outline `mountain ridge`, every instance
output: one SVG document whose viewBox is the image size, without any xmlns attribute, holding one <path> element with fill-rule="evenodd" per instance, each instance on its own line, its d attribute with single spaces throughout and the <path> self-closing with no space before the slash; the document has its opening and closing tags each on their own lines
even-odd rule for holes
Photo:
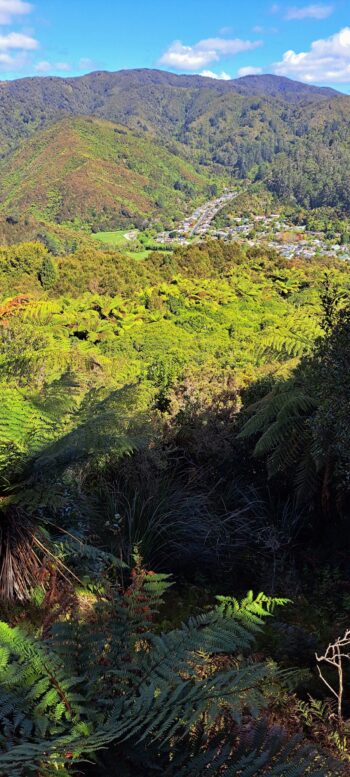
<svg viewBox="0 0 350 777">
<path fill-rule="evenodd" d="M 89 74 L 70 78 L 47 76 L 29 77 L 0 83 L 0 155 L 12 150 L 22 139 L 30 136 L 33 132 L 64 115 L 90 115 L 123 124 L 134 130 L 149 122 L 152 127 L 157 118 L 157 112 L 171 116 L 175 107 L 180 109 L 180 120 L 197 105 L 201 106 L 206 101 L 214 102 L 225 97 L 231 101 L 255 97 L 278 100 L 281 104 L 294 105 L 315 103 L 327 100 L 344 100 L 346 96 L 328 88 L 311 86 L 278 76 L 247 76 L 230 82 L 192 75 L 179 75 L 165 71 L 147 69 L 120 70 L 115 73 L 96 71 Z"/>
<path fill-rule="evenodd" d="M 280 93 L 286 95 L 299 93 L 303 95 L 336 96 L 344 94 L 336 89 L 309 84 L 286 77 L 273 74 L 262 74 L 248 75 L 226 80 L 212 78 L 198 74 L 177 74 L 170 71 L 150 68 L 134 68 L 132 69 L 122 69 L 117 71 L 97 70 L 83 75 L 70 77 L 58 76 L 34 76 L 17 79 L 0 81 L 0 87 L 6 87 L 10 88 L 22 83 L 34 82 L 39 83 L 66 83 L 72 85 L 88 80 L 102 77 L 112 80 L 125 79 L 129 81 L 136 77 L 143 76 L 146 81 L 156 84 L 166 84 L 182 86 L 186 88 L 193 86 L 204 86 L 220 92 L 235 91 L 246 94 L 275 94 Z"/>
</svg>

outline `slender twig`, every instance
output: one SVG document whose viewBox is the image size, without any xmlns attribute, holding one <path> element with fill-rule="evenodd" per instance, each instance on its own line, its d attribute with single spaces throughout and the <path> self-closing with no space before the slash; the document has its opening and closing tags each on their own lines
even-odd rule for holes
<svg viewBox="0 0 350 777">
<path fill-rule="evenodd" d="M 342 713 L 344 690 L 344 675 L 343 660 L 350 660 L 350 630 L 347 630 L 342 638 L 339 637 L 335 642 L 329 644 L 323 656 L 316 655 L 318 673 L 323 682 L 337 699 L 338 705 L 338 719 L 341 724 L 342 722 Z M 322 662 L 330 665 L 337 670 L 338 680 L 338 689 L 333 688 L 329 682 L 324 676 L 319 666 Z M 344 649 L 349 652 L 343 652 Z"/>
</svg>

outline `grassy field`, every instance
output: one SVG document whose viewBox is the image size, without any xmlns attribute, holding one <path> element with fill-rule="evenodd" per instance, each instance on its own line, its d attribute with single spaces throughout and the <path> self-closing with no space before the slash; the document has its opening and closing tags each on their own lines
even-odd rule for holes
<svg viewBox="0 0 350 777">
<path fill-rule="evenodd" d="M 117 230 L 119 231 L 105 232 L 99 232 L 94 234 L 93 238 L 105 244 L 110 245 L 117 248 L 126 248 L 128 241 L 125 237 L 125 230 Z"/>
<path fill-rule="evenodd" d="M 151 246 L 155 243 L 154 238 L 150 238 L 144 245 L 145 247 L 140 251 L 131 250 L 130 247 L 137 239 L 139 234 L 140 234 L 138 230 L 134 230 L 130 233 L 124 230 L 116 230 L 118 231 L 106 232 L 101 232 L 95 233 L 92 237 L 100 242 L 104 244 L 120 250 L 127 255 L 137 260 L 144 260 L 150 252 L 146 248 L 147 245 Z M 132 234 L 133 238 L 128 240 L 127 236 L 125 235 Z"/>
</svg>

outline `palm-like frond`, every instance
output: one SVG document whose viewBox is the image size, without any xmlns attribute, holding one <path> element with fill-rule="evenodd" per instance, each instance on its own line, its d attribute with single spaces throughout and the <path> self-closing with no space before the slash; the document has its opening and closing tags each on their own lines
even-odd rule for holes
<svg viewBox="0 0 350 777">
<path fill-rule="evenodd" d="M 24 773 L 44 761 L 44 766 L 64 764 L 68 752 L 78 758 L 84 753 L 93 752 L 111 742 L 116 744 L 142 742 L 153 751 L 169 747 L 175 736 L 183 739 L 204 719 L 209 729 L 223 712 L 240 722 L 242 709 L 249 707 L 254 715 L 264 706 L 264 685 L 276 680 L 278 674 L 273 666 L 247 660 L 256 636 L 276 604 L 282 604 L 284 600 L 273 600 L 261 594 L 257 598 L 250 594 L 241 602 L 231 598 L 221 598 L 215 610 L 192 619 L 180 628 L 165 634 L 150 631 L 150 615 L 161 599 L 168 584 L 166 576 L 144 574 L 122 600 L 119 595 L 113 603 L 101 603 L 93 625 L 75 622 L 59 623 L 54 631 L 52 642 L 41 643 L 27 636 L 19 629 L 11 629 L 5 624 L 0 624 L 0 682 L 3 693 L 3 725 L 0 731 L 0 774 Z M 215 656 L 227 655 L 226 668 L 215 664 Z"/>
<path fill-rule="evenodd" d="M 286 381 L 277 384 L 272 391 L 252 408 L 253 416 L 246 422 L 239 436 L 240 440 L 255 436 L 259 438 L 255 445 L 254 455 L 258 457 L 266 457 L 269 476 L 273 477 L 279 473 L 293 470 L 298 494 L 301 500 L 308 489 L 308 496 L 315 491 L 319 471 L 322 466 L 322 461 L 314 456 L 314 447 L 310 422 L 317 409 L 317 404 L 314 398 L 307 392 L 305 387 L 298 377 L 293 377 Z"/>
<path fill-rule="evenodd" d="M 298 736 L 289 738 L 282 728 L 276 727 L 269 729 L 264 721 L 249 725 L 246 730 L 239 730 L 236 736 L 232 735 L 231 741 L 224 740 L 219 737 L 214 738 L 209 747 L 205 747 L 203 740 L 197 741 L 194 751 L 190 758 L 182 753 L 177 753 L 172 764 L 165 773 L 165 777 L 221 777 L 264 777 L 303 777 L 307 774 L 311 777 L 323 777 L 340 774 L 335 764 L 329 764 L 317 754 L 311 746 L 306 746 Z"/>
<path fill-rule="evenodd" d="M 100 461 L 110 456 L 116 457 L 128 454 L 147 439 L 146 426 L 148 395 L 137 387 L 130 386 L 114 392 L 90 391 L 81 402 L 77 396 L 75 382 L 69 379 L 56 383 L 43 399 L 38 392 L 30 401 L 18 388 L 3 389 L 4 401 L 0 408 L 0 476 L 1 494 L 0 509 L 3 514 L 0 548 L 1 592 L 14 599 L 20 590 L 24 594 L 38 566 L 33 548 L 33 528 L 28 519 L 28 514 L 32 515 L 35 524 L 39 507 L 41 522 L 44 506 L 52 506 L 54 494 L 66 471 L 79 463 L 86 462 L 92 458 Z M 27 511 L 27 518 L 23 512 L 24 506 Z"/>
</svg>

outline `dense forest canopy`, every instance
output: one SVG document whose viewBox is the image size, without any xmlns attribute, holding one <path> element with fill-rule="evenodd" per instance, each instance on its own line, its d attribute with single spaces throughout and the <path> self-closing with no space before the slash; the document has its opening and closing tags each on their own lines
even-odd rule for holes
<svg viewBox="0 0 350 777">
<path fill-rule="evenodd" d="M 0 463 L 2 472 L 2 525 L 0 588 L 5 622 L 0 629 L 4 668 L 4 735 L 12 737 L 9 751 L 5 738 L 0 752 L 0 771 L 27 774 L 46 758 L 62 770 L 68 748 L 75 758 L 113 741 L 128 775 L 146 757 L 133 741 L 142 732 L 151 774 L 158 764 L 171 775 L 187 768 L 180 751 L 170 755 L 165 719 L 174 735 L 187 727 L 188 757 L 198 775 L 219 757 L 215 773 L 221 773 L 219 753 L 228 733 L 224 722 L 229 710 L 237 727 L 225 758 L 226 769 L 235 769 L 244 752 L 256 752 L 256 770 L 261 756 L 277 773 L 284 761 L 285 733 L 269 730 L 268 718 L 284 705 L 285 681 L 295 692 L 284 713 L 295 716 L 300 702 L 297 689 L 309 682 L 297 674 L 286 681 L 282 674 L 266 679 L 271 668 L 256 662 L 246 628 L 260 629 L 265 608 L 273 608 L 273 599 L 247 599 L 242 606 L 224 598 L 219 610 L 209 610 L 186 628 L 186 657 L 183 654 L 181 631 L 169 632 L 167 606 L 160 608 L 165 630 L 161 643 L 155 613 L 172 576 L 196 598 L 204 580 L 207 596 L 264 587 L 270 596 L 284 595 L 287 600 L 312 572 L 311 554 L 320 559 L 331 542 L 335 560 L 340 551 L 334 525 L 345 527 L 349 495 L 347 421 L 348 371 L 342 356 L 347 353 L 349 272 L 346 262 L 296 260 L 294 263 L 262 251 L 211 241 L 165 255 L 152 251 L 143 263 L 120 254 L 86 247 L 57 259 L 40 243 L 26 243 L 1 249 L 1 284 L 5 295 L 0 309 L 2 405 Z M 134 672 L 147 676 L 152 654 L 135 652 L 136 666 L 123 667 L 123 685 L 107 678 L 119 672 L 113 656 L 131 648 L 149 618 L 156 629 L 148 648 L 164 663 L 161 672 L 137 691 L 137 707 L 132 680 Z M 290 740 L 290 767 L 300 774 L 341 773 L 343 768 L 327 731 L 326 712 L 324 737 L 329 753 L 316 755 Z M 286 627 L 297 644 L 282 662 L 312 667 L 312 645 L 319 645 L 335 625 L 296 624 L 291 608 Z M 257 729 L 247 735 L 238 723 L 236 683 L 254 671 L 247 708 L 268 707 Z M 231 698 L 209 709 L 214 722 L 224 715 L 217 739 L 209 734 L 206 676 L 215 672 L 210 695 L 230 685 Z M 201 684 L 182 689 L 184 660 L 209 651 Z M 208 732 L 192 742 L 191 729 L 195 721 L 191 713 L 195 693 L 196 725 L 207 718 Z M 152 683 L 160 690 L 161 707 L 145 712 Z M 268 650 L 284 656 L 284 637 L 278 637 L 280 622 Z M 92 631 L 96 651 L 93 676 L 87 662 Z M 92 721 L 88 712 L 89 699 L 105 699 Z M 309 596 L 318 602 L 321 579 L 313 580 Z M 184 593 L 172 594 L 180 618 Z M 160 751 L 152 738 L 163 729 L 165 740 Z M 111 607 L 116 631 L 105 631 Z M 264 687 L 274 683 L 277 708 Z M 342 369 L 341 392 L 334 401 L 335 384 Z M 246 670 L 234 658 L 235 652 L 245 653 Z M 102 775 L 109 761 L 97 755 Z M 80 687 L 86 673 L 91 678 L 87 690 Z M 225 654 L 225 668 L 215 655 Z M 111 647 L 103 659 L 106 638 Z M 291 737 L 301 730 L 291 724 Z M 13 719 L 15 704 L 22 716 Z M 53 751 L 47 756 L 48 734 Z"/>
</svg>

